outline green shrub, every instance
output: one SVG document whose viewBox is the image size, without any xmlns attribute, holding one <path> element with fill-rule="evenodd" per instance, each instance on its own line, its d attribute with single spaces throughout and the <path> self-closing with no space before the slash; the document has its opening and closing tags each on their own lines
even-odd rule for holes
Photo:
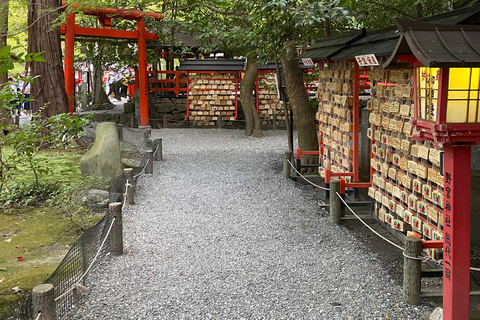
<svg viewBox="0 0 480 320">
<path fill-rule="evenodd" d="M 0 195 L 0 201 L 4 207 L 17 206 L 36 206 L 45 204 L 50 200 L 56 198 L 60 192 L 59 183 L 48 181 L 42 181 L 37 184 L 34 181 L 26 183 L 18 183 L 14 182 L 5 190 Z"/>
</svg>

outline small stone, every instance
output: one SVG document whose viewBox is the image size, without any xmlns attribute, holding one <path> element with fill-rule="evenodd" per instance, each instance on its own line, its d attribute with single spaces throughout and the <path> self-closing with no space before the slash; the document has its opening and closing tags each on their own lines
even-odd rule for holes
<svg viewBox="0 0 480 320">
<path fill-rule="evenodd" d="M 434 311 L 430 316 L 430 320 L 443 320 L 443 309 L 440 307 L 436 307 Z"/>
<path fill-rule="evenodd" d="M 22 289 L 21 289 L 17 286 L 15 287 L 14 287 L 11 289 L 12 293 L 17 294 L 18 294 L 22 293 Z"/>
</svg>

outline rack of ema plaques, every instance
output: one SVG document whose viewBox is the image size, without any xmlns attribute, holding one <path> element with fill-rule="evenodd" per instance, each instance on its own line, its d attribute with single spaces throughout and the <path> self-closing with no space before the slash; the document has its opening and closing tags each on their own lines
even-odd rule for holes
<svg viewBox="0 0 480 320">
<path fill-rule="evenodd" d="M 369 120 L 370 124 L 367 134 L 371 141 L 371 159 L 372 185 L 369 189 L 368 195 L 375 200 L 375 214 L 381 222 L 402 233 L 413 232 L 429 240 L 441 240 L 443 236 L 443 206 L 444 178 L 441 172 L 442 149 L 434 148 L 430 142 L 414 141 L 411 136 L 417 135 L 411 122 L 414 116 L 414 88 L 413 69 L 395 70 L 387 70 L 379 69 L 370 71 L 370 79 L 372 83 L 372 96 L 368 103 L 368 107 L 371 111 Z M 431 114 L 436 108 L 436 96 L 438 96 L 438 73 L 428 74 L 420 69 L 417 73 L 417 96 L 421 105 L 429 104 L 430 108 L 421 108 Z M 438 249 L 426 249 L 428 254 L 435 257 Z"/>
<path fill-rule="evenodd" d="M 192 121 L 195 126 L 215 126 L 220 116 L 226 125 L 232 125 L 237 118 L 238 86 L 239 80 L 237 72 L 197 72 L 188 74 L 189 86 L 187 101 L 188 106 L 187 111 L 186 120 Z"/>
<path fill-rule="evenodd" d="M 284 124 L 285 119 L 285 115 L 284 111 L 283 102 L 279 100 L 277 89 L 277 85 L 276 80 L 275 73 L 265 72 L 259 72 L 257 80 L 257 89 L 256 93 L 257 109 L 258 115 L 262 122 L 262 125 L 267 125 L 269 122 L 274 120 L 274 115 L 276 115 L 277 124 Z"/>
<path fill-rule="evenodd" d="M 354 67 L 353 63 L 342 62 L 340 63 L 329 63 L 324 66 L 323 70 L 319 70 L 319 78 L 317 94 L 319 105 L 316 118 L 319 122 L 320 164 L 319 174 L 325 179 L 325 169 L 329 169 L 333 173 L 352 173 L 354 169 L 353 160 L 354 148 L 358 147 L 353 142 L 353 89 Z M 345 182 L 351 182 L 353 176 L 344 176 Z"/>
</svg>

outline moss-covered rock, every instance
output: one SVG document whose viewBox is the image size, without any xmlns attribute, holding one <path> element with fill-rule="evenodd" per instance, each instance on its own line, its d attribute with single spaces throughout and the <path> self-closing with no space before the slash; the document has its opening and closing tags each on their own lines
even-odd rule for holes
<svg viewBox="0 0 480 320">
<path fill-rule="evenodd" d="M 122 170 L 120 154 L 120 146 L 116 124 L 112 122 L 99 123 L 96 130 L 95 142 L 93 146 L 80 160 L 80 169 L 83 176 L 99 176 L 103 177 L 107 180 L 113 179 L 121 174 Z"/>
</svg>

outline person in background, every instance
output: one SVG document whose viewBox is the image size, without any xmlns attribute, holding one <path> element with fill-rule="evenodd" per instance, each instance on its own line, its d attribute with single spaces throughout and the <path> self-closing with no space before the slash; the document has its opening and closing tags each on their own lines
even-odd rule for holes
<svg viewBox="0 0 480 320">
<path fill-rule="evenodd" d="M 115 77 L 115 81 L 113 85 L 114 86 L 114 90 L 115 98 L 119 101 L 121 100 L 120 91 L 121 88 L 123 84 L 123 79 L 124 77 L 120 69 L 116 73 Z"/>
<path fill-rule="evenodd" d="M 24 96 L 25 100 L 26 99 L 23 104 L 23 109 L 24 109 L 27 116 L 31 116 L 32 115 L 31 104 L 29 100 L 30 96 L 30 82 L 26 81 L 24 81 L 24 83 L 22 87 L 22 92 Z"/>
<path fill-rule="evenodd" d="M 121 69 L 123 76 L 122 84 L 120 88 L 120 94 L 121 98 L 128 98 L 128 81 L 130 77 L 130 72 L 128 68 L 126 67 L 125 67 Z"/>
<path fill-rule="evenodd" d="M 18 95 L 21 91 L 18 84 L 15 80 L 14 78 L 10 77 L 8 79 L 9 86 L 14 96 L 10 102 L 13 106 L 13 107 L 12 111 L 14 116 L 15 115 L 20 114 L 21 106 L 18 100 L 20 100 L 19 99 Z"/>
<path fill-rule="evenodd" d="M 107 81 L 106 81 L 109 88 L 107 95 L 110 99 L 111 96 L 113 92 L 114 94 L 114 85 L 116 73 L 113 70 L 109 72 L 107 79 Z"/>
</svg>

